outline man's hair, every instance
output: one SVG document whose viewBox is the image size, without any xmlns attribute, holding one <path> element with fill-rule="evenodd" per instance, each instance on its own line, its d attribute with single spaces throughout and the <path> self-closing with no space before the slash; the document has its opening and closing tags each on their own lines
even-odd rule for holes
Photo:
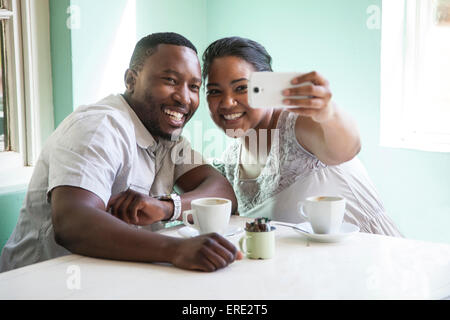
<svg viewBox="0 0 450 320">
<path fill-rule="evenodd" d="M 163 44 L 175 45 L 180 46 L 184 46 L 189 48 L 193 50 L 197 55 L 197 50 L 195 46 L 187 39 L 181 35 L 176 33 L 170 32 L 165 32 L 163 33 L 155 33 L 148 35 L 140 40 L 136 45 L 132 56 L 130 61 L 129 68 L 137 72 L 142 69 L 146 59 L 148 57 L 155 53 L 158 45 Z"/>
<path fill-rule="evenodd" d="M 206 80 L 211 65 L 216 58 L 231 56 L 237 57 L 243 59 L 254 67 L 256 71 L 273 71 L 271 66 L 272 58 L 261 44 L 249 39 L 238 37 L 228 37 L 217 40 L 209 45 L 205 51 L 202 58 L 203 62 L 203 70 L 202 74 L 203 80 Z"/>
</svg>

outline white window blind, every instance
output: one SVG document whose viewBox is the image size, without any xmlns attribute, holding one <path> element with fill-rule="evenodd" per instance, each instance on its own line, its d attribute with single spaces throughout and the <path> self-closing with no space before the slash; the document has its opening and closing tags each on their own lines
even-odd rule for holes
<svg viewBox="0 0 450 320">
<path fill-rule="evenodd" d="M 380 141 L 382 146 L 414 149 L 427 151 L 444 152 L 450 152 L 450 0 L 384 0 L 382 4 L 381 76 L 381 116 Z"/>
</svg>

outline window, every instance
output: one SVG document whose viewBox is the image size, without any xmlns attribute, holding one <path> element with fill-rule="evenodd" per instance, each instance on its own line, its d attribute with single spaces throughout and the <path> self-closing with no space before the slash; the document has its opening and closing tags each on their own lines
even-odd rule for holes
<svg viewBox="0 0 450 320">
<path fill-rule="evenodd" d="M 450 19 L 450 0 L 431 0 L 427 1 L 417 0 L 384 0 L 382 4 L 381 77 L 381 120 L 380 141 L 382 146 L 396 147 L 439 152 L 450 152 Z"/>
<path fill-rule="evenodd" d="M 0 1 L 0 58 L 0 152 L 2 152 L 9 149 L 9 133 L 7 130 L 8 127 L 7 116 L 8 115 L 5 104 L 5 98 L 4 87 L 3 83 L 5 78 L 4 74 L 4 70 L 5 62 L 4 64 L 5 56 L 5 27 L 4 29 L 5 20 L 8 20 L 12 14 L 12 12 L 4 8 L 3 1 Z"/>
<path fill-rule="evenodd" d="M 49 9 L 48 0 L 0 0 L 0 68 L 1 84 L 0 89 L 0 190 L 11 185 L 17 185 L 16 178 L 24 182 L 24 172 L 34 165 L 43 143 L 54 129 L 51 78 L 49 16 Z"/>
<path fill-rule="evenodd" d="M 1 78 L 0 95 L 0 169 L 32 166 L 36 160 L 43 142 L 53 130 L 53 112 L 51 82 L 50 46 L 49 35 L 49 11 L 48 0 L 0 0 L 0 57 L 0 74 Z"/>
<path fill-rule="evenodd" d="M 0 53 L 0 152 L 1 152 L 8 149 L 6 145 L 5 138 L 5 133 L 7 125 L 6 123 L 4 107 L 4 103 L 3 84 L 2 85 L 3 77 L 3 66 L 2 59 L 3 55 L 1 51 Z M 1 33 L 2 29 L 0 26 L 0 31 Z"/>
</svg>

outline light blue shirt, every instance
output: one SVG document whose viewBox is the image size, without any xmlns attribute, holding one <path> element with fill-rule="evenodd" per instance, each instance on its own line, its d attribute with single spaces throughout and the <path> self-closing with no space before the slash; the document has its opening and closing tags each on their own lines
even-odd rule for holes
<svg viewBox="0 0 450 320">
<path fill-rule="evenodd" d="M 119 95 L 111 95 L 97 103 L 79 107 L 63 121 L 47 141 L 36 164 L 16 227 L 3 249 L 0 261 L 0 272 L 2 272 L 71 253 L 55 242 L 50 206 L 51 192 L 57 186 L 72 186 L 82 188 L 96 194 L 106 206 L 111 196 L 131 188 L 139 192 L 153 196 L 171 193 L 177 179 L 200 164 L 191 163 L 190 159 L 204 159 L 191 149 L 188 141 L 181 136 L 177 141 L 160 140 L 156 142 L 123 97 Z M 184 151 L 191 150 L 189 160 L 182 157 L 189 154 Z"/>
</svg>

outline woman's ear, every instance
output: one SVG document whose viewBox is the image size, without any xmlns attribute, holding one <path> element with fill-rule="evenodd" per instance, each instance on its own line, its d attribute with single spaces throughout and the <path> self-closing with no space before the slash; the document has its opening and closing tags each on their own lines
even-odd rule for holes
<svg viewBox="0 0 450 320">
<path fill-rule="evenodd" d="M 135 71 L 131 69 L 127 69 L 125 73 L 124 82 L 125 80 L 126 91 L 128 94 L 132 94 L 134 91 L 135 86 L 136 82 L 137 75 L 136 71 Z"/>
</svg>

